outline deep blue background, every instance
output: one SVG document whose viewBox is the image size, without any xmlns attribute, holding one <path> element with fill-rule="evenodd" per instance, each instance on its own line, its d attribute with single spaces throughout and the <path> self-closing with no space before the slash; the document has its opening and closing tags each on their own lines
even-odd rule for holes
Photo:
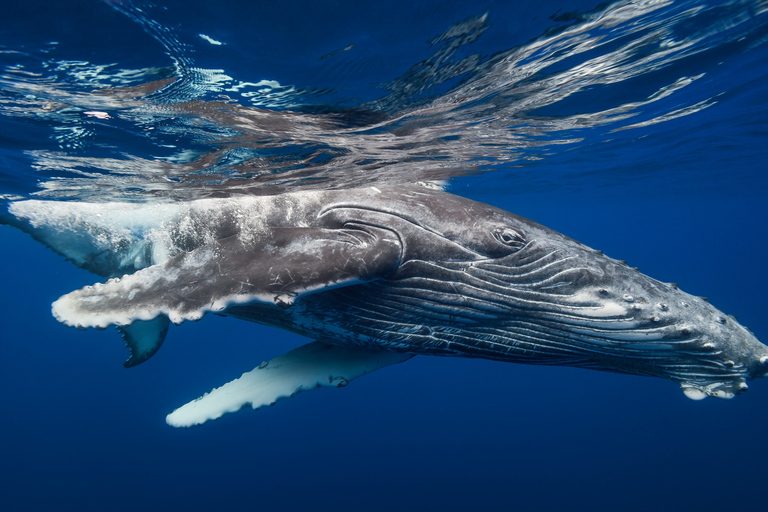
<svg viewBox="0 0 768 512">
<path fill-rule="evenodd" d="M 767 382 L 755 382 L 748 393 L 733 400 L 690 401 L 669 381 L 561 368 L 533 367 L 460 359 L 421 358 L 374 373 L 341 390 L 318 390 L 279 403 L 272 409 L 234 414 L 200 428 L 177 430 L 164 425 L 163 415 L 182 403 L 303 341 L 273 329 L 215 317 L 173 328 L 162 350 L 148 363 L 127 371 L 118 364 L 127 356 L 115 331 L 78 331 L 61 326 L 48 313 L 50 303 L 61 294 L 94 280 L 19 233 L 2 227 L 2 274 L 3 346 L 2 383 L 2 498 L 11 510 L 93 510 L 230 509 L 236 506 L 296 510 L 368 509 L 605 510 L 729 510 L 734 504 L 761 509 L 765 476 Z M 677 280 L 686 291 L 704 294 L 765 338 L 768 331 L 763 312 L 766 275 L 761 270 L 767 243 L 757 234 L 768 218 L 764 197 L 747 193 L 730 197 L 638 199 L 601 197 L 586 203 L 577 195 L 534 195 L 522 198 L 482 197 L 560 229 L 663 280 Z"/>
<path fill-rule="evenodd" d="M 18 511 L 229 510 L 535 510 L 635 511 L 764 509 L 767 474 L 768 381 L 751 383 L 750 392 L 731 400 L 689 401 L 672 382 L 565 368 L 533 367 L 475 360 L 422 357 L 369 375 L 342 389 L 308 392 L 263 411 L 232 414 L 198 428 L 179 430 L 164 425 L 167 412 L 306 340 L 276 330 L 216 317 L 172 328 L 163 347 L 149 362 L 126 371 L 120 364 L 128 355 L 115 331 L 79 331 L 62 326 L 50 314 L 50 304 L 59 296 L 96 280 L 14 229 L 0 225 L 0 348 L 0 510 Z M 528 179 L 494 173 L 455 180 L 450 190 L 531 218 L 615 257 L 662 281 L 677 281 L 685 292 L 703 295 L 768 341 L 768 319 L 765 315 L 768 203 L 764 173 L 765 153 L 744 152 L 766 138 L 764 77 L 768 70 L 764 50 L 732 60 L 720 79 L 746 85 L 729 93 L 717 107 L 638 133 L 617 135 L 623 142 L 609 151 L 590 145 L 527 168 Z M 375 42 L 363 66 L 352 66 L 344 94 L 364 98 L 377 94 L 376 83 L 394 77 L 431 52 L 425 42 L 450 24 L 487 7 L 459 1 L 436 8 L 412 1 L 373 7 L 380 31 L 372 34 L 344 21 L 356 19 L 341 3 L 301 3 L 293 17 L 258 25 L 253 47 L 241 49 L 263 67 L 253 74 L 322 87 L 341 79 L 324 73 L 316 57 L 351 43 Z M 49 14 L 36 21 L 37 33 L 8 24 L 2 33 L 18 42 L 62 39 L 60 53 L 83 59 L 86 48 L 105 59 L 110 51 L 130 66 L 124 45 L 131 43 L 136 66 L 168 64 L 158 44 L 102 3 L 45 3 Z M 541 33 L 549 14 L 571 7 L 564 2 L 543 6 L 520 2 L 519 24 L 496 25 L 483 43 L 490 49 L 521 43 Z M 198 1 L 189 6 L 188 33 L 204 32 L 220 40 L 237 15 Z M 3 130 L 7 150 L 20 176 L 29 171 L 15 151 L 35 140 L 14 130 Z M 32 2 L 9 11 L 7 20 L 24 21 L 38 8 Z M 90 47 L 89 39 L 114 37 L 114 46 Z M 216 54 L 196 56 L 201 66 L 216 66 Z M 584 170 L 558 182 L 562 167 Z M 306 62 L 285 63 L 284 55 L 306 55 Z M 396 38 L 396 28 L 422 37 Z M 264 20 L 275 15 L 265 3 Z M 229 71 L 236 61 L 217 63 Z"/>
</svg>

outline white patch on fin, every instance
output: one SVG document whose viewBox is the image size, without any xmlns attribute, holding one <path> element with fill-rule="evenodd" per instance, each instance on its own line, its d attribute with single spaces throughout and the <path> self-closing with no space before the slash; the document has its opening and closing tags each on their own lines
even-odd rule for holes
<svg viewBox="0 0 768 512">
<path fill-rule="evenodd" d="M 255 409 L 274 404 L 277 400 L 290 397 L 302 391 L 307 391 L 322 387 L 343 387 L 353 379 L 384 367 L 411 359 L 412 355 L 392 352 L 371 350 L 363 348 L 331 345 L 316 341 L 295 349 L 262 364 L 238 378 L 182 406 L 167 416 L 166 420 L 169 425 L 176 427 L 188 427 L 221 417 L 224 413 L 235 412 L 249 404 Z"/>
<path fill-rule="evenodd" d="M 697 388 L 691 387 L 683 387 L 683 391 L 686 397 L 690 399 L 698 401 L 703 399 L 709 396 L 705 392 Z"/>
</svg>

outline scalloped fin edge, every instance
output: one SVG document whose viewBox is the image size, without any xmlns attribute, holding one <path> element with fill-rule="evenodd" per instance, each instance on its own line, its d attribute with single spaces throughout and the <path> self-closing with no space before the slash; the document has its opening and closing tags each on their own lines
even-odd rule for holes
<svg viewBox="0 0 768 512">
<path fill-rule="evenodd" d="M 139 320 L 135 321 L 129 325 L 119 326 L 117 327 L 130 351 L 130 357 L 122 364 L 127 368 L 135 366 L 146 361 L 156 353 L 164 341 L 168 331 L 170 323 L 169 317 L 162 315 L 151 320 L 145 321 Z"/>
<path fill-rule="evenodd" d="M 384 367 L 406 361 L 414 355 L 359 347 L 340 346 L 314 341 L 286 353 L 262 364 L 238 378 L 180 407 L 166 417 L 167 424 L 176 427 L 188 427 L 216 419 L 229 412 L 235 412 L 249 405 L 254 409 L 272 405 L 278 400 L 291 397 L 300 392 L 312 390 L 321 387 L 344 387 L 353 379 Z"/>
</svg>

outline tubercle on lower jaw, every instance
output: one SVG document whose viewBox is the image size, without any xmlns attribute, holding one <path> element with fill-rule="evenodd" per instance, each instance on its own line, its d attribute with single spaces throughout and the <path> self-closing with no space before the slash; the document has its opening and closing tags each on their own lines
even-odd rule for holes
<svg viewBox="0 0 768 512">
<path fill-rule="evenodd" d="M 681 383 L 680 385 L 686 397 L 698 401 L 710 396 L 723 399 L 730 399 L 737 395 L 747 391 L 748 386 L 744 380 L 740 380 L 735 383 L 721 382 L 716 382 L 705 385 L 698 385 L 687 383 Z"/>
</svg>

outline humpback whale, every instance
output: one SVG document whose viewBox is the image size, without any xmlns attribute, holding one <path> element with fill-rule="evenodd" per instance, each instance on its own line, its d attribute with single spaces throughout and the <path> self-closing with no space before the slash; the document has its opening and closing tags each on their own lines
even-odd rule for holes
<svg viewBox="0 0 768 512">
<path fill-rule="evenodd" d="M 746 390 L 748 380 L 768 376 L 768 349 L 747 329 L 703 299 L 681 291 L 675 284 L 663 283 L 566 236 L 518 215 L 449 193 L 429 183 L 341 190 L 301 191 L 271 196 L 235 196 L 166 204 L 100 203 L 22 200 L 11 203 L 4 221 L 25 231 L 78 266 L 107 279 L 67 294 L 52 303 L 53 316 L 66 325 L 81 328 L 117 326 L 131 351 L 126 367 L 144 362 L 159 349 L 171 324 L 197 320 L 210 313 L 277 327 L 313 340 L 178 408 L 166 418 L 171 426 L 192 426 L 251 405 L 255 409 L 319 386 L 342 387 L 359 376 L 419 355 L 456 356 L 530 364 L 569 366 L 665 378 L 677 383 L 688 398 L 731 397 Z"/>
</svg>

